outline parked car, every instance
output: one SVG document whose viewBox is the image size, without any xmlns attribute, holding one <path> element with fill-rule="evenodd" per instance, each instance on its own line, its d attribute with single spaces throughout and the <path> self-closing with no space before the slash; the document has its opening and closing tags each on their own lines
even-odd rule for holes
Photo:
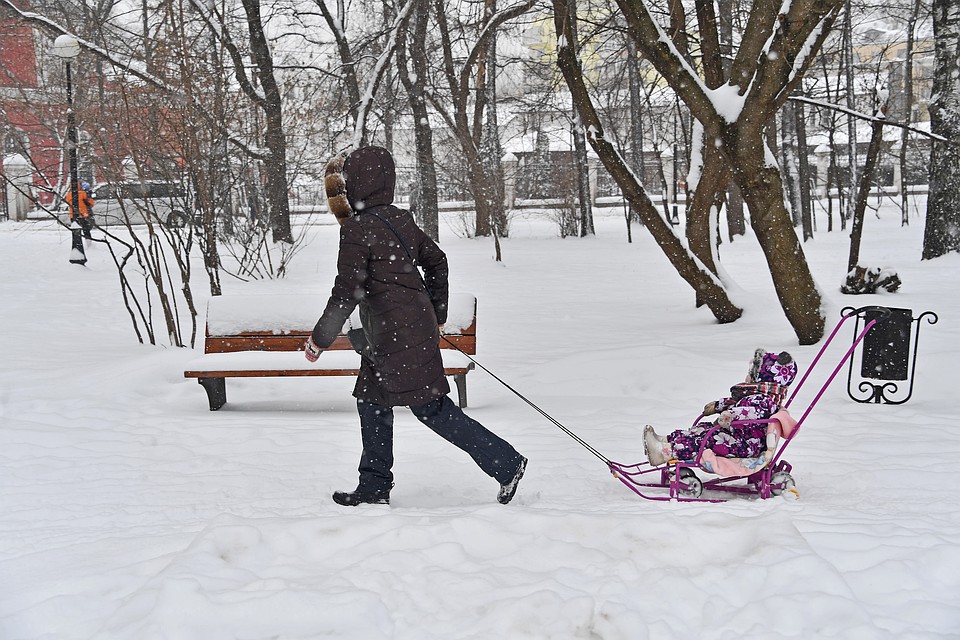
<svg viewBox="0 0 960 640">
<path fill-rule="evenodd" d="M 155 181 L 100 184 L 93 189 L 93 196 L 96 203 L 93 209 L 94 218 L 97 224 L 103 226 L 123 224 L 143 224 L 148 216 L 153 220 L 171 227 L 182 227 L 190 221 L 186 212 L 188 199 L 183 187 L 179 183 Z"/>
</svg>

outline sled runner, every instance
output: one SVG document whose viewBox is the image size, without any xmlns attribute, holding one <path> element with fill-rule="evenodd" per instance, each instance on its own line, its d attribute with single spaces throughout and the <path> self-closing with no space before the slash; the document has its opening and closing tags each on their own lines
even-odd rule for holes
<svg viewBox="0 0 960 640">
<path fill-rule="evenodd" d="M 692 460 L 671 459 L 659 466 L 644 462 L 629 465 L 607 460 L 609 471 L 628 488 L 644 499 L 709 502 L 724 502 L 723 498 L 703 498 L 704 491 L 757 495 L 762 499 L 780 495 L 784 492 L 796 492 L 794 480 L 791 475 L 792 467 L 782 456 L 786 448 L 795 437 L 816 404 L 868 332 L 878 320 L 872 320 L 856 335 L 852 344 L 797 420 L 792 417 L 789 410 L 791 403 L 817 365 L 843 324 L 849 319 L 868 309 L 876 309 L 884 317 L 885 307 L 866 307 L 850 311 L 843 316 L 824 343 L 781 410 L 767 419 L 754 419 L 732 422 L 734 426 L 749 423 L 765 423 L 767 431 L 767 449 L 758 458 L 726 458 L 717 456 L 707 447 L 714 432 L 721 427 L 715 426 L 703 437 L 699 450 Z M 697 470 L 717 476 L 707 479 L 701 478 Z M 705 417 L 701 413 L 692 423 L 696 425 Z"/>
</svg>

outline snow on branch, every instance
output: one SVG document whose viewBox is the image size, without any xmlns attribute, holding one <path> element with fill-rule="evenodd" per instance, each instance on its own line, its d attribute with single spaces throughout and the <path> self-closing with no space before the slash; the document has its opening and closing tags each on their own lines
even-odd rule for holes
<svg viewBox="0 0 960 640">
<path fill-rule="evenodd" d="M 630 10 L 624 9 L 631 37 L 639 49 L 678 94 L 696 118 L 705 123 L 715 124 L 719 116 L 717 95 L 707 87 L 707 85 L 652 14 L 647 1 L 631 2 Z"/>
<path fill-rule="evenodd" d="M 189 0 L 190 4 L 196 11 L 211 32 L 223 44 L 234 63 L 235 75 L 242 90 L 248 97 L 262 108 L 266 102 L 266 97 L 254 87 L 247 76 L 245 66 L 242 55 L 230 36 L 222 16 L 211 16 L 206 7 L 202 6 L 198 0 Z"/>
<path fill-rule="evenodd" d="M 705 94 L 709 92 L 706 85 L 684 55 L 678 50 L 674 42 L 667 34 L 662 27 L 653 17 L 646 2 L 640 2 L 639 6 L 643 9 L 646 19 L 649 23 L 656 31 L 658 35 L 658 42 L 667 47 L 670 54 L 679 67 L 681 68 L 693 83 Z"/>
<path fill-rule="evenodd" d="M 393 55 L 397 45 L 397 32 L 407 21 L 414 7 L 415 2 L 407 2 L 403 9 L 398 15 L 390 31 L 390 35 L 387 43 L 373 68 L 371 77 L 364 91 L 359 107 L 352 140 L 349 148 L 358 148 L 363 142 L 366 132 L 366 119 L 373 107 L 374 99 L 378 87 L 385 73 L 386 67 Z"/>
<path fill-rule="evenodd" d="M 792 4 L 792 0 L 783 0 L 781 6 L 773 23 L 774 27 L 771 31 L 769 36 L 764 44 L 761 48 L 761 56 L 769 57 L 778 55 L 772 51 L 772 45 L 778 34 L 781 34 L 782 26 L 786 21 Z"/>
<path fill-rule="evenodd" d="M 797 76 L 804 73 L 811 53 L 818 48 L 818 43 L 821 39 L 826 23 L 826 17 L 812 30 L 803 44 L 794 61 L 788 82 L 793 82 Z"/>
<path fill-rule="evenodd" d="M 170 95 L 176 99 L 193 104 L 202 115 L 207 111 L 197 102 L 196 98 L 184 94 L 181 90 L 149 72 L 144 62 L 131 58 L 123 59 L 87 40 L 77 36 L 57 22 L 41 14 L 22 10 L 11 0 L 0 0 L 0 7 L 6 7 L 25 22 L 52 36 L 67 35 L 74 37 L 82 48 L 108 63 L 122 74 L 128 74 Z M 251 147 L 246 142 L 228 134 L 228 141 L 252 158 L 265 159 L 269 154 Z"/>
<path fill-rule="evenodd" d="M 55 21 L 41 14 L 22 10 L 11 0 L 0 0 L 0 5 L 7 8 L 27 23 L 53 35 L 68 35 L 76 39 L 81 47 L 106 61 L 114 67 L 156 87 L 174 94 L 180 94 L 175 88 L 165 82 L 160 78 L 148 72 L 144 63 L 134 59 L 121 60 L 113 54 L 105 50 L 89 41 L 79 37 Z"/>
<path fill-rule="evenodd" d="M 828 36 L 839 12 L 843 6 L 841 2 L 834 0 L 824 3 L 814 3 L 812 8 L 799 1 L 785 0 L 770 39 L 764 49 L 765 55 L 760 68 L 763 69 L 767 61 L 773 64 L 768 79 L 781 85 L 775 102 L 779 108 L 798 85 Z M 792 25 L 792 29 L 784 29 L 784 24 Z M 779 78 L 785 72 L 785 82 Z M 801 40 L 795 36 L 804 34 Z"/>
<path fill-rule="evenodd" d="M 497 29 L 506 22 L 522 15 L 531 9 L 534 5 L 536 0 L 528 0 L 524 3 L 505 9 L 494 14 L 489 20 L 480 33 L 462 68 L 460 76 L 460 88 L 466 88 L 469 83 L 469 77 L 476 61 L 480 55 L 487 47 L 489 38 L 493 36 Z"/>
<path fill-rule="evenodd" d="M 920 129 L 910 125 L 889 120 L 885 116 L 871 115 L 851 109 L 841 105 L 821 100 L 810 98 L 803 96 L 791 96 L 789 100 L 800 102 L 826 109 L 838 111 L 845 114 L 871 123 L 879 121 L 885 124 L 906 130 L 931 139 L 954 145 L 960 145 L 960 141 L 955 141 L 934 133 Z"/>
</svg>

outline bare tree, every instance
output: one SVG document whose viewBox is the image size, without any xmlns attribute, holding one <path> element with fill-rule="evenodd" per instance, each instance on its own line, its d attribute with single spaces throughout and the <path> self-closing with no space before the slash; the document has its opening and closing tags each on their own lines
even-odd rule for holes
<svg viewBox="0 0 960 640">
<path fill-rule="evenodd" d="M 243 41 L 247 50 L 242 49 L 238 40 L 233 34 L 234 27 L 227 12 L 199 0 L 189 0 L 195 11 L 202 16 L 208 27 L 226 49 L 233 63 L 234 74 L 241 90 L 264 115 L 263 143 L 267 151 L 263 155 L 267 178 L 267 197 L 270 209 L 269 217 L 274 242 L 293 243 L 294 239 L 290 224 L 287 169 L 287 145 L 283 114 L 283 99 L 275 73 L 273 56 L 265 33 L 259 0 L 241 0 L 245 16 L 246 37 Z M 248 71 L 248 57 L 252 63 L 258 89 Z"/>
<path fill-rule="evenodd" d="M 582 134 L 583 126 L 576 108 L 572 107 L 574 112 L 572 116 L 572 132 L 574 159 L 574 180 L 577 186 L 577 199 L 579 214 L 579 232 L 581 237 L 595 234 L 592 209 L 592 204 L 589 191 L 588 168 L 588 163 L 585 138 Z M 567 18 L 570 31 L 575 42 L 578 38 L 577 9 L 577 0 L 567 0 Z"/>
<path fill-rule="evenodd" d="M 888 106 L 886 93 L 878 91 L 877 98 L 879 105 L 871 125 L 871 137 L 868 148 L 865 166 L 862 171 L 851 223 L 851 242 L 847 267 L 848 274 L 858 266 L 864 219 L 871 184 L 873 180 L 883 142 L 882 133 L 885 118 Z"/>
<path fill-rule="evenodd" d="M 923 4 L 923 0 L 914 0 L 906 27 L 906 42 L 903 66 L 902 96 L 899 102 L 902 106 L 902 113 L 898 114 L 906 124 L 910 123 L 913 117 L 914 95 L 914 78 L 915 32 Z M 910 139 L 908 130 L 904 129 L 901 133 L 899 159 L 898 157 L 901 179 L 901 223 L 905 226 L 909 224 L 909 214 L 907 180 Z"/>
<path fill-rule="evenodd" d="M 479 34 L 468 38 L 471 42 L 465 58 L 458 58 L 454 51 L 457 38 L 467 36 L 455 32 L 447 15 L 447 5 L 441 0 L 435 0 L 434 6 L 442 53 L 442 75 L 446 84 L 446 97 L 435 91 L 430 96 L 431 103 L 447 124 L 462 150 L 468 181 L 476 206 L 475 234 L 479 236 L 505 235 L 506 227 L 494 229 L 494 225 L 505 222 L 503 181 L 495 176 L 490 180 L 488 173 L 491 161 L 498 165 L 500 158 L 492 159 L 485 151 L 484 137 L 492 134 L 485 124 L 488 109 L 494 109 L 496 105 L 487 103 L 489 83 L 495 82 L 496 71 L 482 66 L 488 62 L 491 43 L 501 25 L 524 14 L 533 7 L 535 0 L 526 0 L 522 3 L 491 14 L 485 14 Z"/>
<path fill-rule="evenodd" d="M 571 43 L 572 33 L 567 29 L 566 13 L 563 5 L 556 7 L 555 18 L 556 28 L 559 35 L 558 62 L 588 132 L 588 140 L 610 174 L 620 187 L 625 197 L 638 212 L 645 225 L 680 275 L 697 293 L 702 295 L 706 305 L 720 322 L 733 322 L 742 315 L 742 310 L 731 301 L 723 285 L 683 244 L 659 213 L 626 161 L 611 142 L 606 139 L 603 126 L 588 89 L 574 48 Z M 553 0 L 559 4 L 564 0 Z"/>
<path fill-rule="evenodd" d="M 842 55 L 845 84 L 844 96 L 847 108 L 852 111 L 856 110 L 856 71 L 854 61 L 856 54 L 854 50 L 854 17 L 852 0 L 844 0 L 844 6 L 842 32 Z M 858 186 L 858 147 L 856 121 L 850 117 L 847 121 L 847 133 L 848 181 L 845 189 L 841 189 L 841 193 L 845 191 L 849 196 L 849 202 L 853 203 L 856 199 L 856 194 Z M 852 204 L 841 210 L 841 228 L 845 230 L 847 221 L 853 208 Z"/>
<path fill-rule="evenodd" d="M 822 337 L 824 325 L 820 297 L 785 206 L 780 171 L 769 163 L 764 130 L 798 84 L 826 38 L 840 8 L 841 0 L 805 0 L 782 5 L 770 2 L 753 5 L 726 83 L 716 87 L 715 69 L 699 76 L 683 54 L 686 36 L 679 34 L 680 19 L 670 21 L 675 40 L 655 21 L 648 5 L 641 0 L 616 0 L 638 49 L 648 58 L 688 108 L 703 130 L 703 166 L 697 196 L 712 203 L 716 193 L 727 186 L 720 176 L 730 170 L 751 211 L 751 223 L 766 258 L 780 303 L 801 344 L 815 343 Z M 603 128 L 592 109 L 590 96 L 580 87 L 582 76 L 559 1 L 554 0 L 557 31 L 561 35 L 560 66 L 575 95 L 593 146 L 626 195 L 653 208 L 642 189 L 633 178 L 619 169 L 622 161 L 604 139 Z M 697 266 L 680 271 L 721 321 L 736 320 L 741 311 L 731 304 L 721 283 L 710 277 L 711 286 L 698 286 L 707 275 Z M 708 10 L 699 21 L 700 44 L 718 42 Z M 664 248 L 674 244 L 666 235 L 657 239 Z M 659 217 L 649 216 L 653 225 L 663 224 Z M 686 261 L 680 255 L 675 266 Z"/>
<path fill-rule="evenodd" d="M 412 19 L 412 29 L 399 31 L 400 40 L 397 52 L 399 76 L 407 94 L 413 120 L 415 152 L 416 176 L 412 197 L 416 198 L 416 214 L 425 232 L 435 241 L 439 241 L 439 208 L 436 166 L 434 162 L 433 135 L 428 108 L 426 83 L 428 75 L 427 68 L 427 57 L 421 54 L 427 50 L 427 39 L 431 5 L 429 0 L 409 0 L 415 4 Z"/>
<path fill-rule="evenodd" d="M 930 174 L 930 193 L 928 199 L 922 258 L 931 259 L 960 250 L 960 147 L 955 142 L 960 139 L 960 4 L 952 0 L 933 0 L 933 15 L 935 50 L 934 97 L 930 107 L 932 132 L 943 138 L 934 140 Z"/>
<path fill-rule="evenodd" d="M 358 122 L 361 98 L 360 93 L 360 82 L 358 78 L 358 63 L 353 49 L 347 34 L 347 26 L 346 22 L 348 14 L 342 1 L 337 2 L 338 10 L 332 10 L 325 0 L 314 0 L 332 36 L 340 62 L 340 66 L 338 76 L 347 96 L 347 106 L 350 116 L 354 123 Z"/>
</svg>

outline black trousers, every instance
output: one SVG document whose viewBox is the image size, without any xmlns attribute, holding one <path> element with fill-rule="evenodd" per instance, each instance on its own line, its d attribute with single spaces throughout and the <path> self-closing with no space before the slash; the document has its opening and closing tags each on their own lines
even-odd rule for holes
<svg viewBox="0 0 960 640">
<path fill-rule="evenodd" d="M 482 470 L 502 484 L 512 479 L 523 457 L 507 442 L 464 413 L 447 395 L 425 405 L 409 407 L 414 415 L 425 425 L 449 442 L 469 454 Z M 363 450 L 359 466 L 359 487 L 362 491 L 379 492 L 389 492 L 393 484 L 393 432 L 394 416 L 392 408 L 358 400 Z"/>
<path fill-rule="evenodd" d="M 78 218 L 78 222 L 82 230 L 83 236 L 88 239 L 93 238 L 91 233 L 93 224 L 91 219 L 89 216 L 87 217 L 82 216 Z"/>
</svg>

